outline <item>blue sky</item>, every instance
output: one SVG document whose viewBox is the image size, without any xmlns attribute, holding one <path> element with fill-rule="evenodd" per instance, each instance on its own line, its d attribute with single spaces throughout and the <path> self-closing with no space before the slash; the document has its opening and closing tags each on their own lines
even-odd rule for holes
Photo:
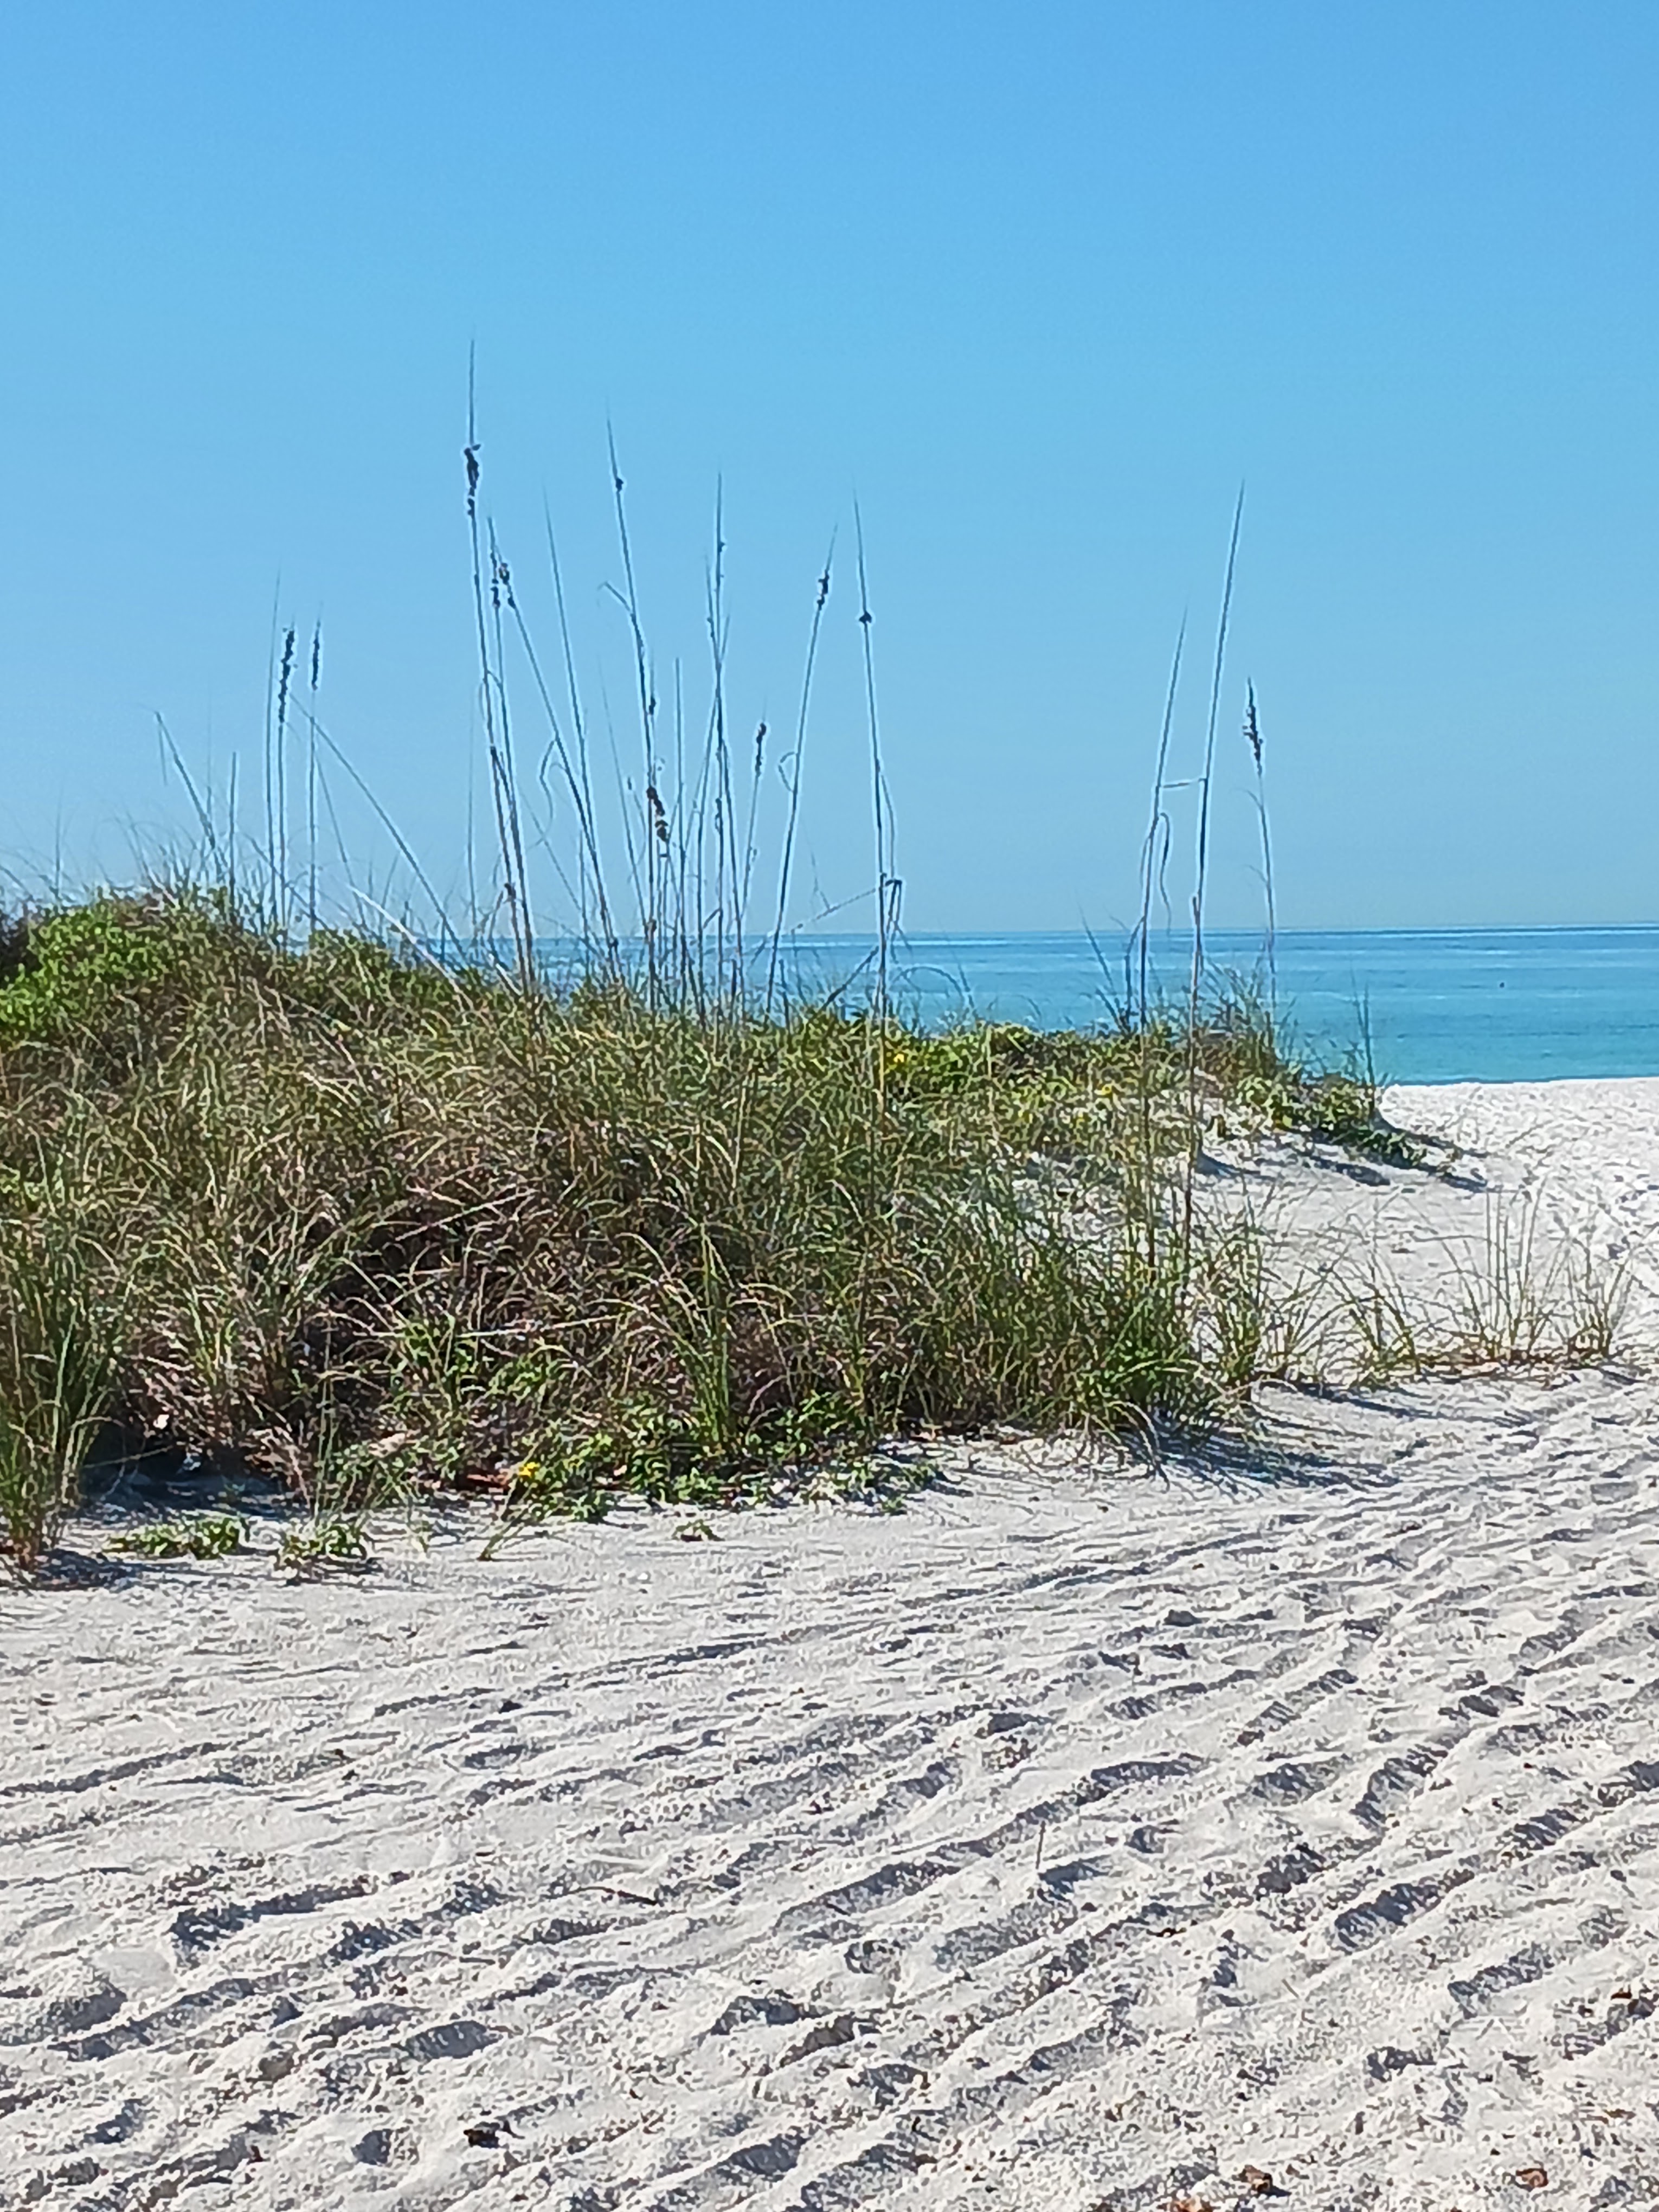
<svg viewBox="0 0 1659 2212">
<path fill-rule="evenodd" d="M 1239 710 L 1254 680 L 1266 736 L 1284 921 L 1326 927 L 1659 919 L 1659 469 L 1655 175 L 1659 10 L 1499 0 L 1189 0 L 791 5 L 781 0 L 500 0 L 497 5 L 85 5 L 11 9 L 0 32 L 0 247 L 8 495 L 0 509 L 0 732 L 10 866 L 120 875 L 189 817 L 157 760 L 157 709 L 200 776 L 256 784 L 271 615 L 325 627 L 324 719 L 446 890 L 459 884 L 478 738 L 460 478 L 468 348 L 477 343 L 485 494 L 545 642 L 553 635 L 539 554 L 544 496 L 556 516 L 589 710 L 632 747 L 604 438 L 617 428 L 659 690 L 678 662 L 692 719 L 707 685 L 702 583 L 717 481 L 729 540 L 732 722 L 790 722 L 814 580 L 832 528 L 842 533 L 805 774 L 803 893 L 854 926 L 871 876 L 850 520 L 860 501 L 906 917 L 916 929 L 1105 927 L 1129 913 L 1167 662 L 1184 612 L 1193 628 L 1174 761 L 1187 774 L 1201 746 L 1210 635 L 1236 487 L 1249 488 L 1222 727 L 1215 918 L 1248 922 L 1258 901 Z M 373 870 L 376 833 L 340 789 L 354 848 Z"/>
</svg>

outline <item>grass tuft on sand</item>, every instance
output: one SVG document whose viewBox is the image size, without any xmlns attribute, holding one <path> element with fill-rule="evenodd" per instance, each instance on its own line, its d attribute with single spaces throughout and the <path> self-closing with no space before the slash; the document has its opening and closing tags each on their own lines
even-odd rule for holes
<svg viewBox="0 0 1659 2212">
<path fill-rule="evenodd" d="M 1261 1270 L 1237 1244 L 1180 1224 L 1197 1147 L 1188 1069 L 1200 1067 L 1200 1111 L 1386 1145 L 1366 1086 L 1310 1079 L 1278 1054 L 1267 1024 L 1235 1006 L 1189 1033 L 1172 1019 L 1085 1035 L 986 1024 L 932 1035 L 890 1017 L 814 1004 L 769 1017 L 730 1006 L 665 1007 L 617 982 L 558 990 L 322 929 L 297 947 L 240 912 L 226 893 L 186 890 L 90 899 L 14 921 L 0 934 L 0 1522 L 12 1568 L 37 1571 L 76 1502 L 78 1472 L 98 1432 L 281 1479 L 325 1529 L 401 1493 L 483 1490 L 511 1515 L 602 1515 L 622 1495 L 696 1505 L 770 1498 L 830 1468 L 855 1471 L 885 1438 L 1012 1423 L 1041 1431 L 1209 1425 L 1249 1382 L 1265 1322 Z"/>
</svg>

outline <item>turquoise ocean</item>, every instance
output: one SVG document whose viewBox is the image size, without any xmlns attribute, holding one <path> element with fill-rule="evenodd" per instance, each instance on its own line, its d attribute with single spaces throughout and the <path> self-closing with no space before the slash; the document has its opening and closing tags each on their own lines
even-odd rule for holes
<svg viewBox="0 0 1659 2212">
<path fill-rule="evenodd" d="M 1310 1058 L 1334 1064 L 1367 1051 L 1381 1079 L 1428 1083 L 1659 1074 L 1659 926 L 1443 931 L 1280 932 L 1274 946 L 1279 1018 Z M 1126 995 L 1126 942 L 1122 935 L 1060 933 L 939 936 L 907 934 L 891 955 L 895 1005 L 932 1024 L 969 1015 L 1055 1029 L 1109 1022 Z M 827 936 L 793 939 L 789 959 L 797 988 L 845 985 L 856 996 L 869 974 L 869 940 Z M 1266 972 L 1261 933 L 1220 931 L 1206 935 L 1206 967 L 1213 981 L 1231 976 L 1263 984 Z M 1152 939 L 1152 975 L 1170 997 L 1184 994 L 1190 945 L 1173 935 Z"/>
</svg>

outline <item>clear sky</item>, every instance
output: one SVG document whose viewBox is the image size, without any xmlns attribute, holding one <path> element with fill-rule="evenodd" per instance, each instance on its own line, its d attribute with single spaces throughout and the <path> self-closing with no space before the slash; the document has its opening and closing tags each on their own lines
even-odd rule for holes
<svg viewBox="0 0 1659 2212">
<path fill-rule="evenodd" d="M 832 528 L 842 532 L 806 774 L 805 898 L 851 899 L 871 880 L 850 514 L 860 501 L 907 921 L 917 929 L 1105 927 L 1129 913 L 1162 694 L 1183 611 L 1193 624 L 1174 764 L 1189 773 L 1201 744 L 1210 642 L 1233 496 L 1249 484 L 1222 725 L 1218 921 L 1255 914 L 1241 705 L 1253 679 L 1266 740 L 1284 922 L 1353 927 L 1659 919 L 1659 286 L 1655 258 L 1659 13 L 1650 0 L 547 0 L 17 3 L 0 27 L 0 286 L 7 491 L 0 507 L 0 728 L 9 860 L 116 873 L 188 811 L 158 765 L 156 709 L 200 775 L 256 781 L 272 611 L 325 632 L 324 719 L 443 884 L 459 883 L 478 731 L 462 497 L 467 349 L 476 341 L 485 495 L 548 645 L 541 501 L 551 502 L 591 710 L 632 744 L 604 447 L 609 416 L 627 475 L 645 618 L 665 696 L 676 658 L 694 720 L 706 684 L 702 578 L 717 480 L 730 544 L 733 724 L 789 724 L 815 579 Z"/>
</svg>

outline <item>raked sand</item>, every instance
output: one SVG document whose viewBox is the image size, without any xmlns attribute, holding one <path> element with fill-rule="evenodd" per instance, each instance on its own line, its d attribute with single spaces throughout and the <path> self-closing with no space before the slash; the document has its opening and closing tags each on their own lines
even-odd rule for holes
<svg viewBox="0 0 1659 2212">
<path fill-rule="evenodd" d="M 550 2206 L 562 2212 L 820 2212 L 842 2207 L 1230 2208 L 1271 2190 L 1305 2209 L 1659 2205 L 1659 1386 L 1641 1370 L 1659 1344 L 1659 1083 L 1471 1087 L 1395 1094 L 1396 1118 L 1443 1126 L 1467 1148 L 1453 1183 L 1270 1162 L 1261 1190 L 1284 1215 L 1367 1238 L 1410 1268 L 1500 1202 L 1631 1265 L 1633 1373 L 1409 1386 L 1340 1399 L 1268 1393 L 1260 1449 L 1150 1472 L 994 1446 L 949 1454 L 943 1480 L 896 1517 L 829 1506 L 717 1518 L 718 1540 L 678 1541 L 670 1515 L 559 1529 L 488 1564 L 460 1528 L 356 1581 L 287 1584 L 261 1559 L 134 1569 L 111 1583 L 0 1598 L 0 2202 L 95 2208 Z"/>
</svg>

